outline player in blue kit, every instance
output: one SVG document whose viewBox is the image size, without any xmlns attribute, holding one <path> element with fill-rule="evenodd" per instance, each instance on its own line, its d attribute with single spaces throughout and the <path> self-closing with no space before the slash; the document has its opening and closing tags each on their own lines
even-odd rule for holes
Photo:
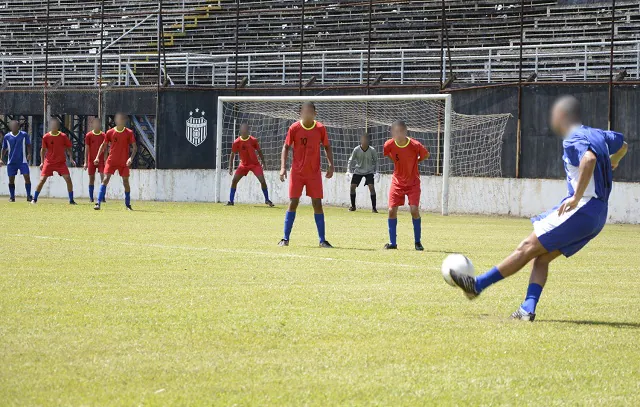
<svg viewBox="0 0 640 407">
<path fill-rule="evenodd" d="M 20 126 L 18 121 L 14 120 L 9 123 L 10 132 L 5 135 L 2 142 L 2 148 L 0 152 L 0 167 L 6 163 L 3 160 L 6 154 L 8 156 L 7 163 L 7 172 L 9 179 L 10 202 L 15 202 L 15 178 L 19 171 L 24 177 L 27 201 L 31 202 L 31 186 L 29 166 L 28 163 L 31 159 L 32 147 L 29 135 L 24 131 L 20 130 Z"/>
<path fill-rule="evenodd" d="M 567 181 L 568 195 L 559 205 L 547 212 L 532 218 L 534 231 L 530 236 L 523 240 L 513 253 L 491 270 L 476 277 L 451 271 L 451 277 L 457 286 L 461 288 L 470 299 L 474 298 L 491 285 L 517 272 L 533 259 L 533 265 L 526 297 L 519 309 L 512 314 L 511 318 L 520 320 L 533 321 L 537 304 L 547 279 L 549 263 L 561 255 L 569 257 L 575 254 L 600 233 L 606 223 L 609 197 L 612 189 L 612 170 L 616 168 L 628 150 L 621 133 L 591 128 L 581 124 L 579 100 L 571 96 L 564 96 L 555 101 L 551 114 L 551 126 L 554 132 L 563 138 L 563 158 Z"/>
</svg>

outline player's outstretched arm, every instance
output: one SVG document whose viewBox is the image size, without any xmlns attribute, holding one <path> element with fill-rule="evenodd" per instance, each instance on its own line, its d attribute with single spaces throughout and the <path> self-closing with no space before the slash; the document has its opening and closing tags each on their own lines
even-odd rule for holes
<svg viewBox="0 0 640 407">
<path fill-rule="evenodd" d="M 623 142 L 622 146 L 615 154 L 611 155 L 610 159 L 612 167 L 614 171 L 618 166 L 620 162 L 628 152 L 628 144 L 625 142 Z"/>
<path fill-rule="evenodd" d="M 356 151 L 358 147 L 356 147 L 352 152 L 348 160 L 347 167 L 347 174 L 351 174 L 353 172 L 353 168 L 355 165 L 355 157 Z"/>
<path fill-rule="evenodd" d="M 334 166 L 333 154 L 332 150 L 331 145 L 325 145 L 324 147 L 328 162 L 329 162 L 329 167 L 326 173 L 326 178 L 329 179 L 333 177 L 335 167 Z"/>
<path fill-rule="evenodd" d="M 284 182 L 287 176 L 286 169 L 286 163 L 289 152 L 290 146 L 285 143 L 283 146 L 281 154 L 281 162 L 280 175 L 280 179 L 283 183 Z"/>
<path fill-rule="evenodd" d="M 562 215 L 574 209 L 582 198 L 589 183 L 593 176 L 597 160 L 596 156 L 592 151 L 588 150 L 583 156 L 580 161 L 579 170 L 578 182 L 573 196 L 565 200 L 558 209 L 558 214 Z"/>
<path fill-rule="evenodd" d="M 134 159 L 137 153 L 137 142 L 136 144 L 135 142 L 131 144 L 132 148 L 131 150 L 131 154 L 126 164 L 129 167 L 131 167 Z"/>
<path fill-rule="evenodd" d="M 230 154 L 229 159 L 229 174 L 232 175 L 233 173 L 235 157 L 235 153 L 233 150 Z"/>
</svg>

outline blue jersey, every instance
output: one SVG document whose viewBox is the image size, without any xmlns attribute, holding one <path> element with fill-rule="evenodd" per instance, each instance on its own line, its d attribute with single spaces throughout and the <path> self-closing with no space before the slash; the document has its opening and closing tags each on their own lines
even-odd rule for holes
<svg viewBox="0 0 640 407">
<path fill-rule="evenodd" d="M 14 165 L 27 164 L 27 145 L 31 145 L 29 136 L 25 131 L 21 131 L 16 135 L 14 135 L 10 132 L 5 135 L 3 139 L 2 148 L 3 149 L 8 151 L 8 165 Z"/>
<path fill-rule="evenodd" d="M 612 171 L 610 155 L 614 154 L 623 146 L 624 138 L 620 133 L 593 128 L 582 125 L 573 129 L 563 141 L 563 158 L 567 179 L 568 195 L 573 196 L 578 183 L 580 161 L 587 151 L 592 151 L 596 156 L 597 160 L 593 176 L 584 193 L 583 198 L 595 198 L 604 202 L 608 202 L 612 187 Z"/>
</svg>

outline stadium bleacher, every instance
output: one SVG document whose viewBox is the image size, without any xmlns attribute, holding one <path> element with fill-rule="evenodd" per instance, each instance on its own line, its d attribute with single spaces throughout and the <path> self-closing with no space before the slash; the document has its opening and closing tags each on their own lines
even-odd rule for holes
<svg viewBox="0 0 640 407">
<path fill-rule="evenodd" d="M 234 0 L 166 0 L 163 9 L 164 42 L 171 82 L 192 85 L 227 85 L 235 73 L 235 52 L 239 53 L 239 75 L 247 76 L 250 84 L 289 84 L 298 79 L 301 17 L 301 1 L 242 1 L 238 11 Z M 602 79 L 608 77 L 611 2 L 568 5 L 563 2 L 544 0 L 527 0 L 525 4 L 524 35 L 524 70 L 537 72 L 540 80 Z M 516 80 L 520 37 L 520 2 L 472 1 L 451 0 L 446 3 L 446 42 L 456 76 L 466 82 L 503 82 Z M 441 79 L 441 56 L 442 10 L 440 1 L 376 1 L 371 19 L 372 76 L 383 75 L 387 83 L 435 82 Z M 325 0 L 314 0 L 305 2 L 304 25 L 305 75 L 309 77 L 323 71 L 320 82 L 326 85 L 362 83 L 368 40 L 369 2 L 338 3 Z M 154 83 L 157 45 L 157 3 L 144 1 L 122 2 L 107 0 L 105 4 L 104 47 L 104 76 L 107 82 L 123 85 Z M 95 85 L 100 44 L 100 1 L 58 0 L 50 4 L 49 76 L 63 85 Z M 45 43 L 45 2 L 41 0 L 2 0 L 0 4 L 0 80 L 12 86 L 32 86 L 43 83 Z M 636 1 L 618 1 L 616 8 L 616 66 L 637 78 L 640 47 L 640 4 Z M 282 75 L 273 76 L 274 66 L 281 66 Z M 71 4 L 75 9 L 73 16 L 66 14 Z M 236 13 L 241 15 L 236 28 Z"/>
</svg>

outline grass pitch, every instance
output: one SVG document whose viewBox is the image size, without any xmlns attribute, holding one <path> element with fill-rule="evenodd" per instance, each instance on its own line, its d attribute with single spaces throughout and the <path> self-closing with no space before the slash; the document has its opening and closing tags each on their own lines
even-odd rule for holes
<svg viewBox="0 0 640 407">
<path fill-rule="evenodd" d="M 101 213 L 93 211 L 87 202 L 73 208 L 60 201 L 43 199 L 38 206 L 0 202 L 0 399 L 3 405 L 606 405 L 640 405 L 640 227 L 609 224 L 600 236 L 572 259 L 559 259 L 553 266 L 534 324 L 509 322 L 506 318 L 520 303 L 526 291 L 528 271 L 499 283 L 472 303 L 443 281 L 438 267 L 448 252 L 464 252 L 474 261 L 477 271 L 484 271 L 507 255 L 532 228 L 526 219 L 423 215 L 424 253 L 413 251 L 410 215 L 404 212 L 399 219 L 399 251 L 380 250 L 387 239 L 386 215 L 335 208 L 326 209 L 327 237 L 336 250 L 319 249 L 311 209 L 305 206 L 298 212 L 290 248 L 278 248 L 285 209 L 248 205 L 232 207 L 208 204 L 134 203 L 135 213 L 125 212 L 121 202 L 110 202 Z"/>
</svg>

